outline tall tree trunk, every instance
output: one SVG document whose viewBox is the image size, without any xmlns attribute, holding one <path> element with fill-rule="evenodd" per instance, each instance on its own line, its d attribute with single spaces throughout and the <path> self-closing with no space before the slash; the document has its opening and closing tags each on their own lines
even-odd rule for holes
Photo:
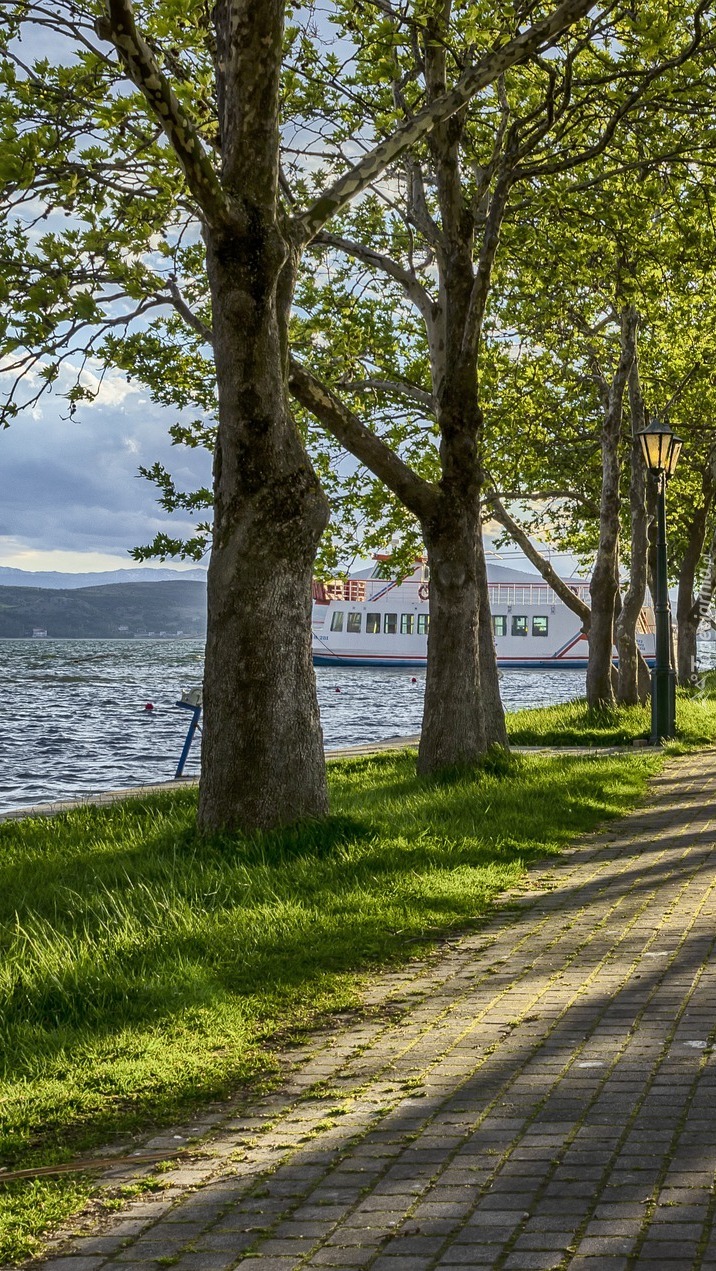
<svg viewBox="0 0 716 1271">
<path fill-rule="evenodd" d="M 439 514 L 423 526 L 430 570 L 428 655 L 423 718 L 418 756 L 418 771 L 427 774 L 455 765 L 471 763 L 485 751 L 486 743 L 481 695 L 479 639 L 480 619 L 480 591 L 478 569 L 479 518 L 443 499 Z"/>
<path fill-rule="evenodd" d="M 327 812 L 325 765 L 311 650 L 311 577 L 318 543 L 328 520 L 328 505 L 305 452 L 289 407 L 286 382 L 286 343 L 291 284 L 288 250 L 270 216 L 256 207 L 253 238 L 238 244 L 207 233 L 207 251 L 214 320 L 214 346 L 219 398 L 219 422 L 214 469 L 215 520 L 208 584 L 209 613 L 204 686 L 204 722 L 199 817 L 203 829 L 268 827 Z"/>
<path fill-rule="evenodd" d="M 601 441 L 602 459 L 602 485 L 600 505 L 600 528 L 598 549 L 590 586 L 591 616 L 589 639 L 589 656 L 586 683 L 587 702 L 593 707 L 613 706 L 614 702 L 612 679 L 615 608 L 618 589 L 619 499 L 620 471 L 619 445 L 623 397 L 634 356 L 634 344 L 636 328 L 636 313 L 631 307 L 626 307 L 621 314 L 620 349 L 619 363 L 607 392 Z"/>
<path fill-rule="evenodd" d="M 677 607 L 677 683 L 685 687 L 693 683 L 697 666 L 697 631 L 701 620 L 704 603 L 711 602 L 711 586 L 710 573 L 705 586 L 699 589 L 699 594 L 695 594 L 696 578 L 705 540 L 707 523 L 713 500 L 714 475 L 710 462 L 702 473 L 702 499 L 700 504 L 694 508 L 686 528 L 686 544 L 679 572 Z"/>
<path fill-rule="evenodd" d="M 629 377 L 629 394 L 632 437 L 630 455 L 630 512 L 631 536 L 629 584 L 616 621 L 616 642 L 619 659 L 618 670 L 617 699 L 621 704 L 633 705 L 646 700 L 650 689 L 650 673 L 636 641 L 636 626 L 644 604 L 647 578 L 647 548 L 646 470 L 637 433 L 645 427 L 645 413 L 639 378 L 638 362 L 635 355 Z"/>
<path fill-rule="evenodd" d="M 501 697 L 499 675 L 490 606 L 488 578 L 482 533 L 480 532 L 477 550 L 477 574 L 479 598 L 479 641 L 480 687 L 485 741 L 486 747 L 497 745 L 507 749 L 509 745 L 504 709 Z"/>
<path fill-rule="evenodd" d="M 680 686 L 690 686 L 696 673 L 697 657 L 697 632 L 701 617 L 700 596 L 694 595 L 696 572 L 701 555 L 705 534 L 706 509 L 698 509 L 688 525 L 686 546 L 679 573 L 677 607 L 677 681 Z"/>
<path fill-rule="evenodd" d="M 448 481 L 435 485 L 418 476 L 331 391 L 295 360 L 291 360 L 290 383 L 293 394 L 351 452 L 380 476 L 420 521 L 430 567 L 428 658 L 424 711 L 418 766 L 424 774 L 458 764 L 473 763 L 492 742 L 506 743 L 493 644 L 487 652 L 480 647 L 485 625 L 492 640 L 480 511 L 479 470 L 476 461 L 476 428 L 457 420 L 456 429 L 467 427 L 462 446 L 455 441 L 443 458 Z M 486 684 L 482 680 L 482 665 L 486 665 Z M 454 463 L 450 455 L 463 457 Z"/>
</svg>

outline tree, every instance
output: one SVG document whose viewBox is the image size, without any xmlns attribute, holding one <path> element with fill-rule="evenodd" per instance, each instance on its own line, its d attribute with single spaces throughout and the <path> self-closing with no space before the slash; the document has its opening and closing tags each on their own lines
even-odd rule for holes
<svg viewBox="0 0 716 1271">
<path fill-rule="evenodd" d="M 429 646 L 428 685 L 420 758 L 423 771 L 476 756 L 492 740 L 505 741 L 490 628 L 478 615 L 489 611 L 480 530 L 481 463 L 462 459 L 486 445 L 477 375 L 481 333 L 501 227 L 510 210 L 510 193 L 523 182 L 530 191 L 530 212 L 520 233 L 533 231 L 540 200 L 545 221 L 552 219 L 561 196 L 569 206 L 571 190 L 549 180 L 591 163 L 587 183 L 601 182 L 614 158 L 611 142 L 623 143 L 620 126 L 630 126 L 633 111 L 650 120 L 649 146 L 622 156 L 622 169 L 641 173 L 684 151 L 684 141 L 657 120 L 671 98 L 687 101 L 704 88 L 692 72 L 679 74 L 701 39 L 699 6 L 689 35 L 684 12 L 670 26 L 663 58 L 641 57 L 638 45 L 611 75 L 617 86 L 605 96 L 606 67 L 580 74 L 580 57 L 592 52 L 586 36 L 574 41 L 561 65 L 513 74 L 453 127 L 451 137 L 435 128 L 428 146 L 392 169 L 389 198 L 379 192 L 341 219 L 340 231 L 322 232 L 314 242 L 325 250 L 320 263 L 331 274 L 321 296 L 312 277 L 299 293 L 310 317 L 294 331 L 294 344 L 335 387 L 331 389 L 297 360 L 292 361 L 291 388 L 305 407 L 381 480 L 418 521 L 433 565 L 440 565 L 441 538 L 457 576 L 471 581 L 440 606 L 441 577 L 433 570 L 434 618 Z M 611 487 L 601 486 L 604 577 L 611 571 L 612 586 L 601 585 L 592 647 L 592 697 L 603 702 L 602 685 L 612 680 L 611 651 L 617 604 L 616 550 L 619 532 L 621 406 L 629 373 L 629 350 L 615 366 L 613 382 L 602 379 L 602 444 Z M 402 85 L 419 73 L 443 76 L 445 39 L 434 38 L 394 63 L 393 95 L 399 101 Z M 639 609 L 632 594 L 619 623 L 630 678 L 647 670 L 636 648 L 635 627 Z M 418 409 L 405 428 L 395 427 L 395 403 L 402 398 Z M 552 279 L 569 270 L 572 257 L 561 243 L 559 267 L 542 269 Z M 425 420 L 434 419 L 441 452 L 434 452 Z M 592 243 L 577 256 L 582 286 Z M 362 505 L 373 513 L 376 501 L 373 489 Z M 406 315 L 406 304 L 417 313 L 418 325 Z M 347 316 L 336 334 L 336 311 Z M 634 343 L 636 316 L 632 311 L 629 325 Z M 381 439 L 375 436 L 377 419 L 385 430 Z M 625 669 L 620 693 L 629 694 Z M 493 452 L 503 443 L 498 432 Z"/>
<path fill-rule="evenodd" d="M 120 283 L 122 298 L 135 298 L 137 319 L 159 304 L 185 305 L 171 272 L 158 287 L 152 261 L 117 259 L 118 240 L 137 257 L 127 210 L 145 249 L 159 253 L 147 230 L 159 231 L 167 258 L 182 254 L 181 225 L 200 225 L 205 253 L 194 251 L 195 279 L 205 274 L 218 402 L 204 699 L 205 709 L 199 818 L 203 828 L 268 826 L 326 812 L 325 770 L 311 658 L 311 573 L 329 509 L 291 412 L 288 391 L 288 327 L 296 275 L 303 252 L 323 227 L 408 149 L 461 113 L 470 99 L 508 69 L 548 45 L 592 7 L 591 0 L 563 0 L 550 14 L 507 39 L 497 31 L 497 43 L 424 100 L 414 94 L 407 119 L 391 129 L 302 208 L 292 204 L 281 176 L 281 76 L 284 58 L 285 0 L 218 0 L 210 23 L 199 10 L 178 14 L 170 5 L 145 6 L 141 32 L 129 0 L 110 0 L 98 19 L 92 4 L 63 0 L 49 13 L 41 4 L 15 4 L 5 36 L 6 125 L 13 140 L 5 160 L 5 208 L 15 218 L 6 230 L 6 254 L 14 259 L 8 300 L 39 274 L 39 291 L 28 304 L 26 327 L 12 330 L 8 344 L 20 373 L 42 353 L 51 357 L 41 370 L 47 382 L 57 375 L 58 356 L 87 325 L 108 328 L 106 287 Z M 67 65 L 26 67 L 14 41 L 33 22 L 69 40 Z M 82 221 L 82 229 L 46 235 L 39 247 L 18 218 L 24 203 L 38 196 L 48 211 L 63 209 Z M 111 57 L 96 43 L 95 33 L 114 51 Z"/>
<path fill-rule="evenodd" d="M 612 641 L 616 638 L 620 656 L 617 697 L 631 703 L 645 696 L 648 674 L 636 646 L 636 624 L 644 599 L 647 567 L 647 513 L 643 462 L 633 436 L 646 422 L 640 372 L 646 376 L 646 395 L 656 404 L 664 401 L 663 384 L 681 380 L 685 347 L 698 322 L 694 292 L 711 251 L 707 197 L 700 155 L 707 157 L 710 137 L 692 133 L 690 163 L 678 151 L 682 132 L 680 122 L 668 142 L 669 119 L 660 121 L 656 134 L 665 156 L 645 158 L 646 130 L 638 135 L 640 163 L 622 152 L 623 173 L 610 175 L 611 157 L 606 155 L 605 171 L 584 172 L 535 248 L 532 240 L 524 256 L 513 246 L 522 268 L 513 267 L 510 294 L 499 315 L 527 336 L 526 366 L 560 386 L 553 394 L 556 426 L 537 472 L 542 485 L 560 486 L 571 510 L 571 524 L 556 537 L 573 548 L 596 552 L 589 623 L 590 652 L 586 691 L 593 706 L 613 703 Z M 593 461 L 586 421 L 597 416 L 601 466 L 598 519 L 592 514 L 596 489 L 584 463 L 571 479 L 564 466 L 562 452 L 566 438 L 568 449 Z M 629 539 L 630 583 L 622 601 L 619 585 L 619 543 Z M 581 400 L 581 430 L 567 414 L 571 430 L 565 436 L 563 403 Z M 620 491 L 625 455 L 631 472 L 629 510 L 624 517 Z M 692 115 L 709 72 L 706 58 L 703 72 L 681 90 L 696 95 L 690 109 Z M 581 233 L 582 252 L 569 252 L 576 232 Z M 629 389 L 629 429 L 624 421 L 627 384 Z M 656 349 L 661 348 L 661 366 L 655 366 Z M 683 321 L 690 308 L 695 325 Z M 579 197 L 588 188 L 589 204 Z M 677 306 L 682 323 L 673 320 Z M 641 349 L 637 358 L 637 328 Z"/>
</svg>

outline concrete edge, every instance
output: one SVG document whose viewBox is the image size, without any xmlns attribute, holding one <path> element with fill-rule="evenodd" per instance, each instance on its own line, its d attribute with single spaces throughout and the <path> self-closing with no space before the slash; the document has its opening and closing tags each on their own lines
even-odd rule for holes
<svg viewBox="0 0 716 1271">
<path fill-rule="evenodd" d="M 104 806 L 132 798 L 139 798 L 197 786 L 199 779 L 197 775 L 132 787 L 118 788 L 81 795 L 71 798 L 23 806 L 0 813 L 0 822 L 56 815 L 85 807 Z M 367 756 L 391 750 L 418 747 L 420 736 L 415 734 L 402 737 L 394 736 L 374 742 L 326 749 L 326 759 L 334 759 Z M 530 754 L 575 755 L 607 755 L 626 752 L 633 753 L 636 748 L 633 744 L 609 746 L 511 746 L 512 753 Z"/>
</svg>

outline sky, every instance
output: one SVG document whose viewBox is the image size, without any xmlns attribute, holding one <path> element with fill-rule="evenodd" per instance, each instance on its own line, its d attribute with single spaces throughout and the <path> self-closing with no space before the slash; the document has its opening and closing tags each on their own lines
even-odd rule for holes
<svg viewBox="0 0 716 1271">
<path fill-rule="evenodd" d="M 137 566 L 128 553 L 132 547 L 150 542 L 159 530 L 180 535 L 191 532 L 191 522 L 176 515 L 169 517 L 156 503 L 154 486 L 138 474 L 139 466 L 161 461 L 169 467 L 180 487 L 190 489 L 210 483 L 210 455 L 171 446 L 167 431 L 176 414 L 152 403 L 142 385 L 127 382 L 121 372 L 111 372 L 105 379 L 94 402 L 81 402 L 74 418 L 67 418 L 67 403 L 57 395 L 46 393 L 32 410 L 23 412 L 10 428 L 0 432 L 0 565 L 32 570 L 79 572 Z"/>
<path fill-rule="evenodd" d="M 115 370 L 106 375 L 93 402 L 80 402 L 74 418 L 68 418 L 68 403 L 59 395 L 75 378 L 71 364 L 63 371 L 56 385 L 60 392 L 47 391 L 32 409 L 23 411 L 8 429 L 0 431 L 0 565 L 27 570 L 80 572 L 139 567 L 129 554 L 133 547 L 150 542 L 160 530 L 179 537 L 192 533 L 192 522 L 176 514 L 170 517 L 157 505 L 155 487 L 137 474 L 140 465 L 150 466 L 159 460 L 169 468 L 180 488 L 193 489 L 211 484 L 211 458 L 206 452 L 171 446 L 167 430 L 177 419 L 177 412 L 152 403 L 145 388 Z M 24 58 L 47 57 L 55 62 L 72 55 L 56 34 L 35 29 L 25 35 L 22 52 Z M 90 365 L 83 379 L 95 388 L 100 367 Z M 196 568 L 196 562 L 169 561 L 173 568 Z M 54 228 L 48 219 L 42 228 Z"/>
</svg>

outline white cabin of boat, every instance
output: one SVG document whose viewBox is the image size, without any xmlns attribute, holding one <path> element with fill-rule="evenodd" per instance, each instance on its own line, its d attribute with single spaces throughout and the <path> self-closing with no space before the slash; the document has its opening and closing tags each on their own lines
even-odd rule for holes
<svg viewBox="0 0 716 1271">
<path fill-rule="evenodd" d="M 386 557 L 377 557 L 375 566 L 344 580 L 313 583 L 313 656 L 315 665 L 334 666 L 418 667 L 426 665 L 429 622 L 429 572 L 424 560 L 417 562 L 412 576 L 399 581 L 380 576 Z M 539 576 L 498 564 L 488 563 L 488 581 L 492 621 L 498 664 L 502 668 L 544 668 L 585 669 L 589 648 L 578 618 Z M 654 622 L 652 610 L 643 609 L 638 622 L 637 643 L 648 661 L 654 660 Z M 589 584 L 586 579 L 564 579 L 573 592 L 589 604 Z"/>
</svg>

